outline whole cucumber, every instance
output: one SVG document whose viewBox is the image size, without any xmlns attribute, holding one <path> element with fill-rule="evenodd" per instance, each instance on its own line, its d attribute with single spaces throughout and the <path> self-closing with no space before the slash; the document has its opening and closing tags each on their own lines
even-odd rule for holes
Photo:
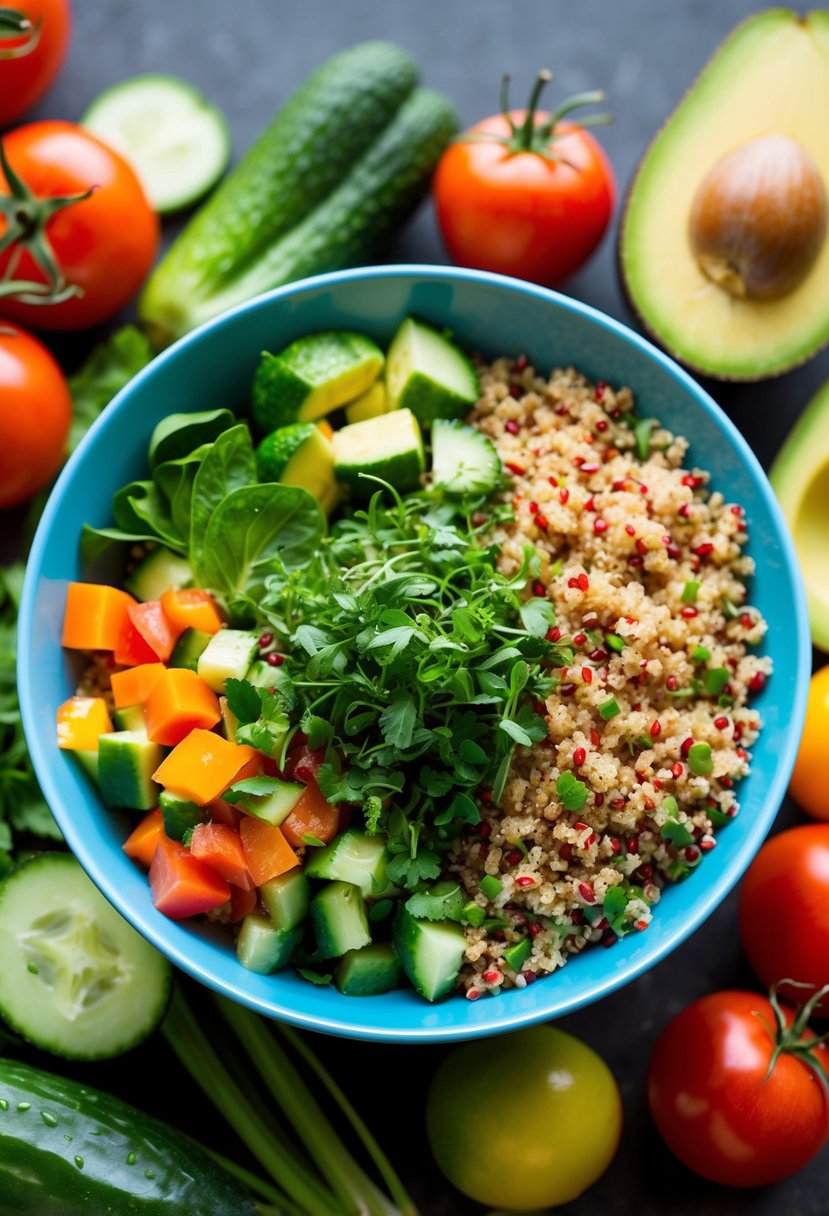
<svg viewBox="0 0 829 1216">
<path fill-rule="evenodd" d="M 0 1216 L 23 1213 L 33 1216 L 97 1216 L 112 1212 L 113 1216 L 254 1216 L 255 1208 L 236 1182 L 188 1137 L 109 1095 L 15 1061 L 0 1058 Z"/>
<path fill-rule="evenodd" d="M 364 261 L 421 200 L 440 154 L 457 127 L 453 106 L 440 95 L 416 88 L 417 70 L 407 53 L 389 43 L 365 43 L 338 54 L 316 71 L 283 107 L 247 155 L 185 229 L 150 278 L 141 300 L 140 313 L 154 341 L 162 345 L 224 310 L 285 282 Z"/>
</svg>

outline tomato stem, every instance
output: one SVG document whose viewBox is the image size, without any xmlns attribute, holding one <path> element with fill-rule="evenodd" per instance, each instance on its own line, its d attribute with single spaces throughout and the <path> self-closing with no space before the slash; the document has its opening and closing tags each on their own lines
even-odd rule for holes
<svg viewBox="0 0 829 1216">
<path fill-rule="evenodd" d="M 781 1054 L 794 1055 L 810 1068 L 829 1090 L 829 1076 L 822 1062 L 815 1053 L 815 1049 L 829 1040 L 829 1031 L 821 1036 L 803 1037 L 808 1028 L 808 1023 L 823 998 L 829 995 L 829 983 L 816 991 L 814 985 L 788 979 L 784 979 L 773 985 L 768 993 L 775 1019 L 775 1028 L 769 1028 L 775 1040 L 775 1045 L 769 1064 L 765 1080 L 769 1079 Z M 779 989 L 784 986 L 811 990 L 812 995 L 797 1009 L 791 1027 L 787 1026 L 778 998 Z"/>
<path fill-rule="evenodd" d="M 552 79 L 552 73 L 546 69 L 541 69 L 538 74 L 531 93 L 524 122 L 517 134 L 517 146 L 516 151 L 534 151 L 534 138 L 536 131 L 536 114 L 541 95 L 545 87 Z"/>
<path fill-rule="evenodd" d="M 42 27 L 42 18 L 33 24 L 26 15 L 12 8 L 2 7 L 0 11 L 0 59 L 12 59 L 24 57 L 33 51 L 40 39 Z M 2 45 L 6 42 L 14 42 L 14 45 Z M 25 37 L 25 41 L 18 40 Z"/>
</svg>

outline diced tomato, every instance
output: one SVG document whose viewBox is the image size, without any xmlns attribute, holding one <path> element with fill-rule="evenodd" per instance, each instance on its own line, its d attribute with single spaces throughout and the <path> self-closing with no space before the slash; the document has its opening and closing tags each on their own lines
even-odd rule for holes
<svg viewBox="0 0 829 1216">
<path fill-rule="evenodd" d="M 316 781 L 318 771 L 325 759 L 325 748 L 310 749 L 305 743 L 292 749 L 288 757 L 286 765 L 287 773 L 291 779 L 308 784 Z"/>
<path fill-rule="evenodd" d="M 228 918 L 230 924 L 236 924 L 256 908 L 258 901 L 258 893 L 255 887 L 245 891 L 239 887 L 231 886 L 230 912 Z"/>
<path fill-rule="evenodd" d="M 160 601 L 149 601 L 128 606 L 128 614 L 130 620 L 156 658 L 166 662 L 170 657 L 179 633 L 170 623 L 164 612 Z"/>
<path fill-rule="evenodd" d="M 154 903 L 157 909 L 172 919 L 180 919 L 201 914 L 221 906 L 230 899 L 230 887 L 226 880 L 206 863 L 192 856 L 187 848 L 163 836 L 158 842 L 150 867 L 149 878 Z"/>
<path fill-rule="evenodd" d="M 151 864 L 159 841 L 165 836 L 162 810 L 156 808 L 148 813 L 140 822 L 123 844 L 122 848 L 126 855 L 148 868 Z"/>
<path fill-rule="evenodd" d="M 339 829 L 340 816 L 338 808 L 328 804 L 315 781 L 308 784 L 290 813 L 281 825 L 281 829 L 287 841 L 294 847 L 299 847 L 304 843 L 303 836 L 307 835 L 326 843 L 336 835 Z"/>
<path fill-rule="evenodd" d="M 190 843 L 190 850 L 193 857 L 205 862 L 230 883 L 247 890 L 253 887 L 239 832 L 225 824 L 210 822 L 198 824 L 195 828 Z"/>
<path fill-rule="evenodd" d="M 257 887 L 298 865 L 299 860 L 280 829 L 245 814 L 240 825 L 240 832 L 246 860 L 253 881 Z"/>
<path fill-rule="evenodd" d="M 116 663 L 128 667 L 133 667 L 141 665 L 158 664 L 158 655 L 148 644 L 127 615 L 122 623 L 114 649 L 114 658 Z"/>
</svg>

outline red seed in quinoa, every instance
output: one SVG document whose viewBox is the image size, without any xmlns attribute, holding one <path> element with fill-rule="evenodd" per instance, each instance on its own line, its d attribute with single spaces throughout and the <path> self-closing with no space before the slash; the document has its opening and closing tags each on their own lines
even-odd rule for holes
<svg viewBox="0 0 829 1216">
<path fill-rule="evenodd" d="M 583 645 L 586 640 L 586 634 L 579 632 L 574 635 L 572 640 L 575 645 Z"/>
<path fill-rule="evenodd" d="M 607 531 L 609 526 L 605 520 L 601 518 L 597 518 L 594 522 L 594 533 L 601 534 Z"/>
<path fill-rule="evenodd" d="M 691 748 L 694 744 L 694 738 L 690 736 L 684 739 L 680 747 L 681 756 L 686 757 L 690 751 Z"/>
<path fill-rule="evenodd" d="M 682 504 L 678 511 L 678 515 L 683 518 L 686 519 L 690 517 L 690 504 L 686 502 Z"/>
<path fill-rule="evenodd" d="M 519 427 L 517 423 L 513 420 L 507 420 L 504 425 L 507 432 L 514 435 L 519 433 Z"/>
<path fill-rule="evenodd" d="M 602 433 L 606 432 L 608 428 L 609 424 L 606 420 L 601 419 L 596 422 L 596 430 Z"/>
<path fill-rule="evenodd" d="M 660 735 L 662 727 L 660 721 L 657 719 L 651 724 L 649 732 L 651 737 L 655 739 Z"/>
<path fill-rule="evenodd" d="M 514 359 L 513 368 L 514 372 L 519 373 L 525 370 L 529 365 L 528 357 L 522 353 Z"/>
<path fill-rule="evenodd" d="M 714 726 L 719 730 L 725 730 L 728 725 L 728 721 L 727 717 L 721 715 L 714 719 Z"/>
<path fill-rule="evenodd" d="M 645 931 L 649 926 L 650 921 L 643 919 L 639 919 L 634 922 L 634 926 L 637 931 Z"/>
<path fill-rule="evenodd" d="M 545 515 L 539 512 L 536 516 L 535 519 L 536 526 L 543 531 L 548 531 L 549 527 L 549 523 Z"/>
<path fill-rule="evenodd" d="M 610 850 L 613 855 L 619 855 L 622 850 L 622 842 L 618 837 L 612 836 L 607 836 L 606 838 L 609 843 Z"/>
<path fill-rule="evenodd" d="M 577 747 L 573 753 L 573 763 L 576 768 L 580 768 L 585 763 L 586 757 L 586 751 L 584 747 Z"/>
<path fill-rule="evenodd" d="M 581 898 L 588 904 L 594 904 L 596 901 L 596 896 L 592 886 L 581 881 L 578 885 L 578 892 Z"/>
<path fill-rule="evenodd" d="M 605 797 L 603 792 L 598 792 L 594 794 L 594 804 L 597 808 L 603 806 Z"/>
<path fill-rule="evenodd" d="M 482 839 L 487 840 L 491 835 L 492 828 L 490 824 L 486 822 L 481 824 L 479 833 Z"/>
<path fill-rule="evenodd" d="M 600 737 L 599 733 L 595 728 L 591 728 L 590 735 L 591 742 L 594 747 L 598 747 L 600 743 Z"/>
<path fill-rule="evenodd" d="M 626 838 L 626 849 L 629 854 L 638 854 L 639 840 L 637 835 L 632 835 Z"/>
<path fill-rule="evenodd" d="M 480 990 L 473 988 L 469 988 L 466 993 L 466 998 L 471 1001 L 477 1000 L 481 995 Z"/>
<path fill-rule="evenodd" d="M 271 652 L 266 655 L 266 660 L 269 665 L 276 667 L 281 666 L 284 662 L 284 656 L 275 652 Z"/>
<path fill-rule="evenodd" d="M 618 937 L 612 930 L 608 929 L 602 934 L 601 943 L 604 948 L 608 948 L 616 944 Z"/>
<path fill-rule="evenodd" d="M 636 548 L 638 553 L 643 556 L 648 553 L 648 547 L 646 543 L 641 537 L 636 540 Z"/>
<path fill-rule="evenodd" d="M 520 850 L 514 849 L 516 850 L 510 850 L 505 856 L 505 860 L 508 865 L 517 865 L 521 860 L 523 856 Z"/>
<path fill-rule="evenodd" d="M 528 505 L 529 512 L 533 515 L 537 515 L 539 510 L 539 506 L 535 501 L 531 501 Z"/>
<path fill-rule="evenodd" d="M 492 792 L 488 789 L 484 789 L 479 796 L 481 801 L 485 803 L 492 803 Z"/>
<path fill-rule="evenodd" d="M 596 510 L 594 498 L 595 497 L 591 496 L 585 501 L 583 509 L 589 512 L 593 512 Z"/>
<path fill-rule="evenodd" d="M 672 765 L 672 774 L 675 779 L 681 778 L 684 772 L 684 768 L 682 764 L 677 762 Z"/>
<path fill-rule="evenodd" d="M 636 874 L 641 881 L 645 881 L 651 879 L 653 876 L 653 866 L 647 862 L 638 867 Z"/>
<path fill-rule="evenodd" d="M 698 617 L 698 610 L 692 605 L 685 605 L 680 611 L 681 616 L 686 619 L 692 619 Z"/>
<path fill-rule="evenodd" d="M 533 595 L 537 597 L 542 597 L 546 596 L 546 589 L 543 583 L 538 579 L 533 582 L 532 589 Z"/>
<path fill-rule="evenodd" d="M 577 584 L 580 590 L 587 592 L 590 586 L 587 574 L 582 572 L 577 576 Z"/>
<path fill-rule="evenodd" d="M 698 557 L 702 558 L 712 553 L 714 549 L 714 546 L 712 542 L 704 542 L 695 548 L 694 552 Z"/>
<path fill-rule="evenodd" d="M 568 502 L 569 498 L 569 490 L 566 488 L 561 488 L 559 494 L 560 503 L 564 505 Z"/>
<path fill-rule="evenodd" d="M 521 398 L 524 394 L 524 390 L 522 386 L 518 385 L 512 385 L 509 390 L 512 397 L 517 400 Z"/>
<path fill-rule="evenodd" d="M 583 463 L 580 468 L 583 474 L 591 475 L 599 471 L 601 466 L 597 463 Z"/>
<path fill-rule="evenodd" d="M 534 877 L 527 875 L 520 875 L 514 880 L 517 886 L 524 888 L 536 885 L 536 880 Z"/>
<path fill-rule="evenodd" d="M 493 969 L 488 969 L 482 973 L 482 979 L 489 984 L 495 984 L 500 982 L 503 978 L 500 971 Z"/>
<path fill-rule="evenodd" d="M 588 656 L 592 662 L 599 663 L 606 661 L 609 657 L 609 653 L 605 650 L 601 648 L 595 648 Z"/>
<path fill-rule="evenodd" d="M 525 473 L 525 468 L 515 462 L 509 461 L 505 461 L 505 467 L 516 476 L 523 476 Z"/>
<path fill-rule="evenodd" d="M 671 674 L 666 680 L 666 686 L 669 691 L 673 691 L 677 688 L 678 684 L 677 678 Z"/>
<path fill-rule="evenodd" d="M 747 685 L 748 691 L 753 693 L 762 691 L 765 688 L 767 680 L 765 673 L 762 671 L 757 671 L 749 680 Z"/>
<path fill-rule="evenodd" d="M 635 536 L 635 527 L 629 523 L 625 525 L 625 532 L 631 537 Z"/>
</svg>

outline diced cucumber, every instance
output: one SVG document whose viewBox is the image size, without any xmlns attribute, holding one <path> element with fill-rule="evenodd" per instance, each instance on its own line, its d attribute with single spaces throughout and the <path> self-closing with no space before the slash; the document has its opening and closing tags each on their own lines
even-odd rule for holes
<svg viewBox="0 0 829 1216">
<path fill-rule="evenodd" d="M 236 944 L 237 957 L 245 968 L 263 974 L 270 974 L 286 966 L 300 941 L 302 933 L 299 927 L 288 929 L 278 928 L 266 917 L 256 913 L 250 913 L 243 920 Z"/>
<path fill-rule="evenodd" d="M 336 504 L 339 496 L 334 474 L 334 459 L 331 441 L 314 422 L 302 422 L 279 428 L 263 439 L 255 452 L 259 479 L 264 482 L 274 481 L 303 488 L 313 495 L 328 513 Z"/>
<path fill-rule="evenodd" d="M 170 968 L 166 959 L 129 926 L 103 897 L 69 853 L 41 853 L 18 865 L 0 884 L 0 1014 L 18 1033 L 42 1048 L 66 1057 L 92 1059 L 113 1056 L 132 1048 L 150 1033 L 164 1015 L 170 991 Z"/>
<path fill-rule="evenodd" d="M 308 918 L 310 903 L 310 885 L 306 875 L 302 870 L 296 868 L 265 882 L 259 888 L 259 895 L 270 918 L 277 928 L 288 930 L 293 929 Z"/>
<path fill-rule="evenodd" d="M 371 941 L 365 906 L 359 888 L 347 882 L 337 881 L 328 884 L 315 896 L 310 905 L 311 918 L 315 932 L 319 958 L 338 957 L 353 949 L 359 949 Z"/>
<path fill-rule="evenodd" d="M 227 167 L 231 146 L 230 133 L 224 116 L 191 84 L 176 77 L 158 74 L 148 74 L 129 78 L 105 90 L 90 106 L 81 120 L 84 126 L 123 155 L 136 171 L 152 207 L 162 213 L 179 210 L 195 203 L 217 182 Z"/>
<path fill-rule="evenodd" d="M 173 648 L 169 662 L 169 667 L 182 668 L 197 672 L 199 661 L 211 640 L 211 634 L 192 628 L 188 628 L 180 635 Z"/>
<path fill-rule="evenodd" d="M 305 785 L 274 779 L 278 781 L 272 793 L 257 795 L 247 793 L 239 795 L 235 804 L 241 811 L 277 827 L 288 817 L 305 790 Z"/>
<path fill-rule="evenodd" d="M 152 780 L 152 775 L 160 765 L 166 752 L 160 745 L 150 742 L 144 731 L 118 731 L 101 736 L 99 744 L 99 764 L 98 779 L 102 797 L 107 806 L 140 810 L 149 810 L 156 806 L 160 787 Z"/>
<path fill-rule="evenodd" d="M 459 418 L 467 413 L 480 397 L 480 387 L 476 371 L 470 360 L 449 340 L 430 326 L 410 317 L 403 322 L 392 341 L 387 357 L 386 382 L 390 410 L 409 409 L 423 423 L 429 423 L 438 418 Z"/>
<path fill-rule="evenodd" d="M 222 716 L 222 725 L 224 734 L 227 740 L 234 743 L 237 741 L 238 720 L 229 707 L 226 698 L 223 696 L 219 698 L 219 703 Z"/>
<path fill-rule="evenodd" d="M 386 869 L 389 858 L 382 835 L 370 835 L 358 829 L 348 829 L 341 833 L 329 844 L 322 848 L 315 848 L 309 851 L 305 871 L 308 877 L 333 881 L 340 880 L 357 886 L 365 898 L 377 899 L 391 893 L 394 889 L 387 878 Z"/>
<path fill-rule="evenodd" d="M 417 419 L 408 409 L 402 409 L 347 426 L 334 433 L 333 440 L 336 479 L 350 487 L 353 494 L 363 498 L 368 497 L 380 488 L 377 483 L 360 475 L 371 475 L 387 482 L 401 493 L 417 488 L 425 468 L 425 456 L 422 436 Z"/>
<path fill-rule="evenodd" d="M 355 423 L 379 416 L 388 411 L 388 403 L 385 385 L 382 381 L 377 381 L 369 390 L 346 407 L 345 412 L 346 419 L 349 424 Z"/>
<path fill-rule="evenodd" d="M 292 423 L 312 421 L 322 417 L 364 393 L 376 379 L 383 366 L 383 354 L 375 343 L 361 334 L 343 331 L 335 331 L 305 335 L 277 354 L 263 352 L 254 377 L 252 411 L 254 421 L 261 431 L 267 433 Z"/>
<path fill-rule="evenodd" d="M 261 659 L 257 659 L 251 665 L 244 677 L 248 682 L 259 688 L 278 688 L 279 682 L 288 678 L 281 669 L 272 665 Z"/>
<path fill-rule="evenodd" d="M 185 558 L 162 547 L 157 547 L 144 557 L 125 580 L 124 585 L 125 589 L 138 599 L 145 602 L 159 599 L 170 588 L 178 590 L 191 584 L 193 577 L 191 567 Z"/>
<path fill-rule="evenodd" d="M 258 634 L 245 631 L 223 628 L 213 636 L 199 658 L 197 668 L 198 673 L 215 693 L 223 693 L 227 678 L 244 678 L 253 660 L 258 652 Z"/>
<path fill-rule="evenodd" d="M 501 476 L 501 461 L 493 442 L 476 428 L 456 421 L 437 418 L 432 426 L 432 473 L 435 486 L 450 494 L 479 494 L 489 492 L 497 486 Z"/>
<path fill-rule="evenodd" d="M 395 948 L 404 970 L 417 992 L 429 1001 L 435 1001 L 447 996 L 453 991 L 466 949 L 466 939 L 460 926 L 453 922 L 432 922 L 416 919 L 402 906 L 396 915 L 393 928 L 393 939 Z"/>
<path fill-rule="evenodd" d="M 387 943 L 373 943 L 356 950 L 350 950 L 343 957 L 334 974 L 334 981 L 339 991 L 345 995 L 360 996 L 379 995 L 398 986 L 403 976 L 403 969 L 391 945 Z"/>
<path fill-rule="evenodd" d="M 99 751 L 92 751 L 76 749 L 71 752 L 81 767 L 93 781 L 96 785 L 98 782 Z"/>
<path fill-rule="evenodd" d="M 163 817 L 165 834 L 172 839 L 180 842 L 186 832 L 204 820 L 204 810 L 189 800 L 167 790 L 161 790 L 158 799 L 158 804 L 161 809 Z"/>
<path fill-rule="evenodd" d="M 146 724 L 143 706 L 137 705 L 114 710 L 112 714 L 112 720 L 116 731 L 131 731 L 141 733 L 146 733 Z"/>
</svg>

